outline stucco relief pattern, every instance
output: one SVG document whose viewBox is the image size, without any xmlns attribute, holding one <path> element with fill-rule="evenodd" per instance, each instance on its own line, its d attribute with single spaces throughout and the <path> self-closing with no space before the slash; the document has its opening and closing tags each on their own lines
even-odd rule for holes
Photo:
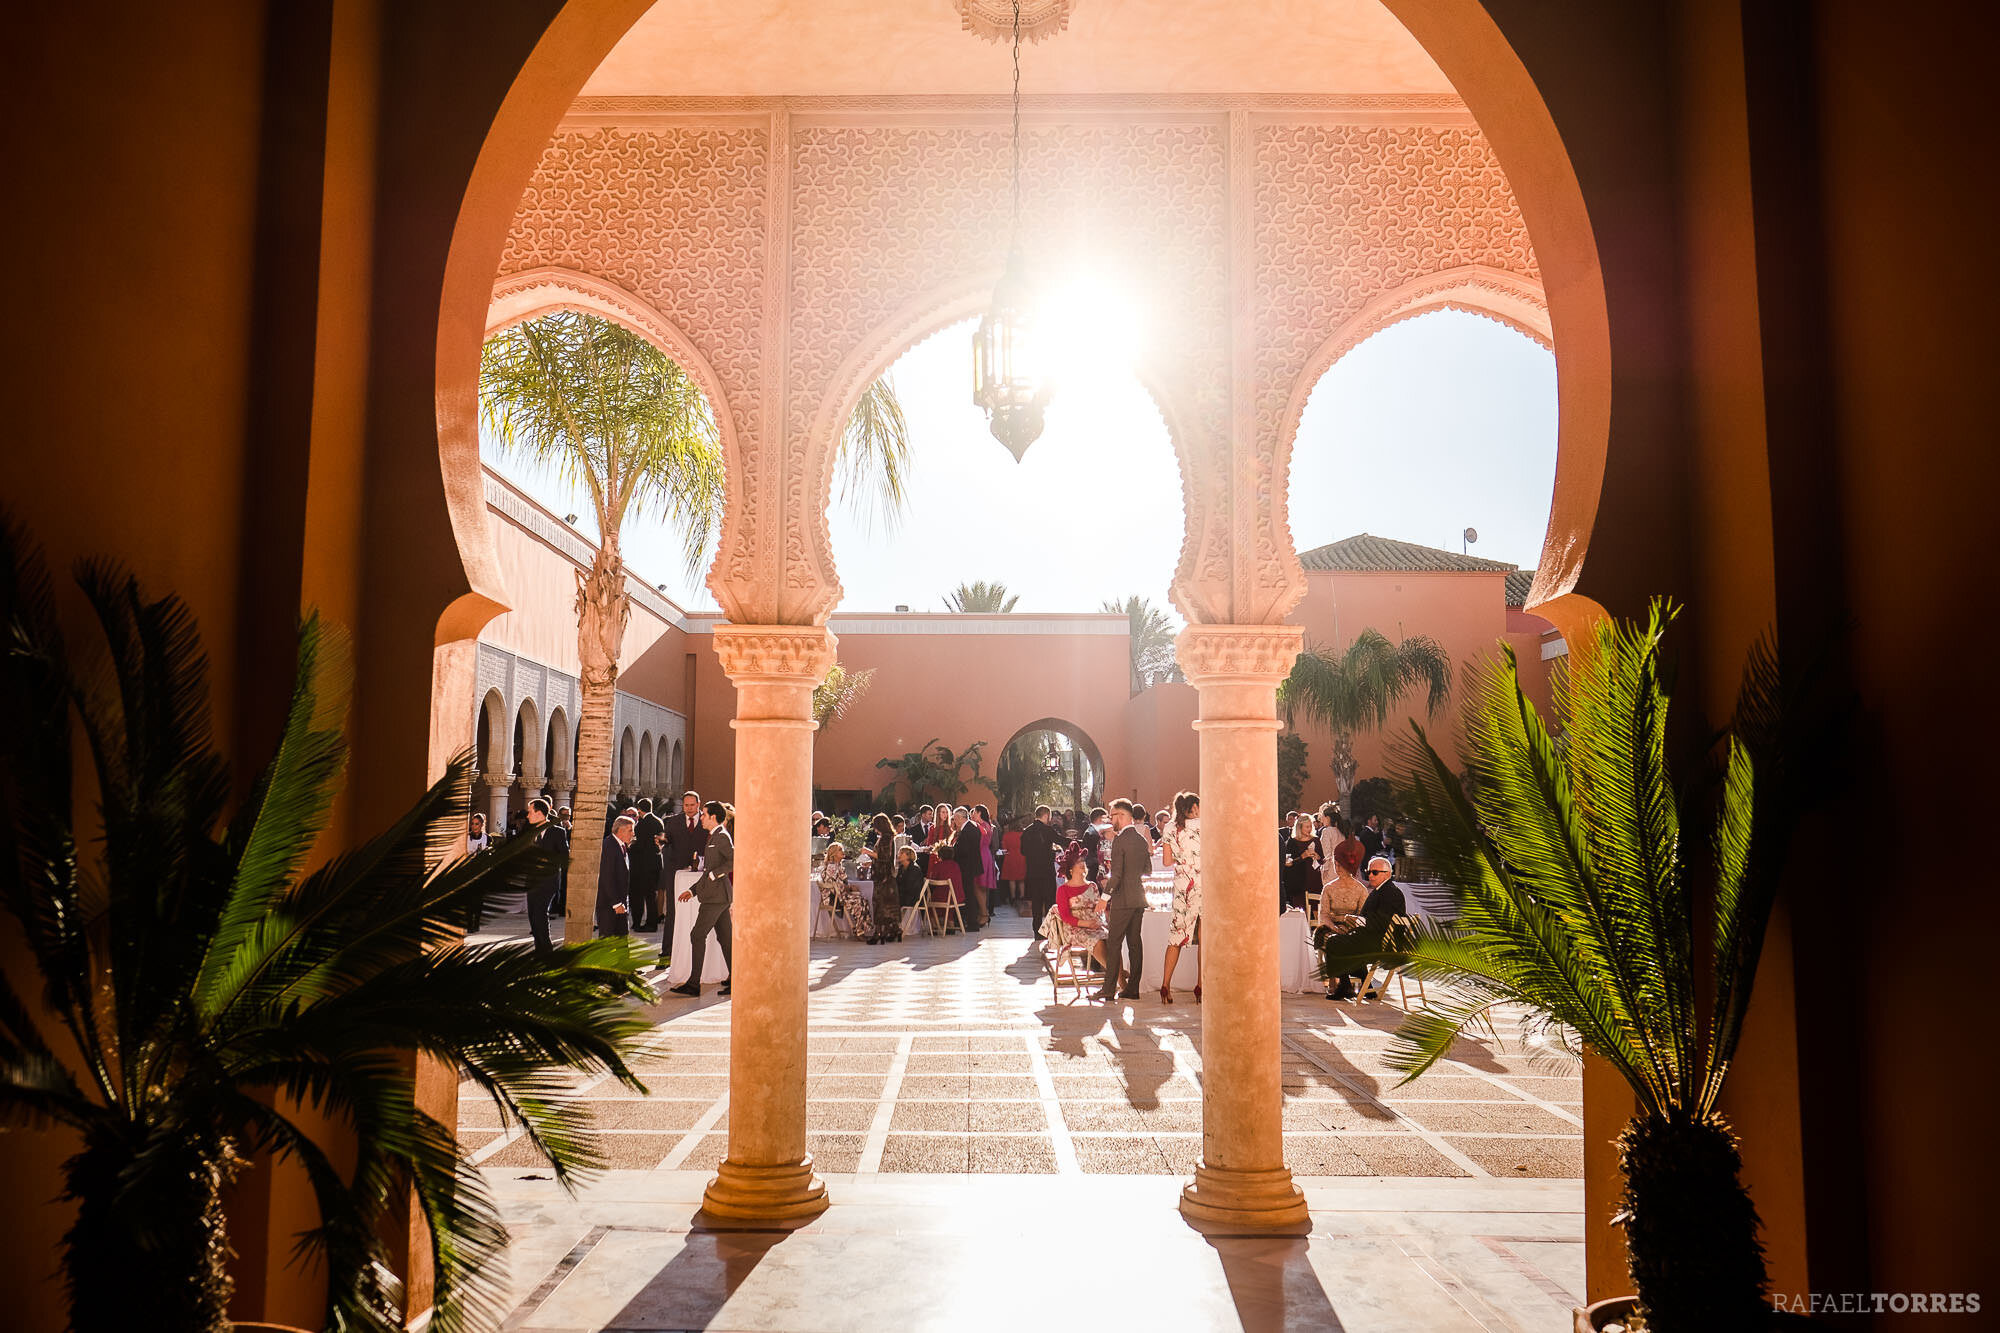
<svg viewBox="0 0 2000 1333">
<path fill-rule="evenodd" d="M 1296 380 L 1327 339 L 1374 298 L 1424 274 L 1482 264 L 1540 281 L 1521 210 L 1487 141 L 1476 127 L 1265 123 L 1256 130 L 1255 300 L 1257 332 L 1254 457 L 1251 480 L 1258 523 L 1254 537 L 1256 573 L 1265 588 L 1276 589 L 1291 542 L 1284 495 L 1295 420 L 1285 411 Z"/>
<path fill-rule="evenodd" d="M 1303 644 L 1303 628 L 1295 625 L 1257 625 L 1233 626 L 1191 625 L 1177 639 L 1177 659 L 1190 682 L 1199 685 L 1220 680 L 1266 680 L 1274 686 L 1287 676 Z"/>
<path fill-rule="evenodd" d="M 736 428 L 729 525 L 712 585 L 732 619 L 804 623 L 824 618 L 838 595 L 824 512 L 846 398 L 919 336 L 967 310 L 968 291 L 997 275 L 1009 236 L 1007 127 L 973 112 L 910 116 L 900 103 L 860 100 L 807 118 L 776 105 L 663 108 L 626 127 L 584 118 L 556 136 L 528 188 L 501 273 L 546 266 L 572 269 L 625 287 L 681 327 L 714 368 Z M 1025 127 L 1025 234 L 1035 272 L 1052 277 L 1074 264 L 1118 270 L 1149 308 L 1152 345 L 1140 369 L 1174 429 L 1189 520 L 1174 595 L 1191 621 L 1276 621 L 1296 591 L 1283 494 L 1295 415 L 1286 410 L 1298 376 L 1331 336 L 1375 298 L 1430 273 L 1477 264 L 1539 283 L 1521 213 L 1482 134 L 1452 121 L 1393 123 L 1374 109 L 1349 122 L 1324 106 L 1236 108 L 1165 101 Z M 1250 180 L 1231 178 L 1231 122 L 1251 133 Z M 771 175 L 768 124 L 788 124 L 789 171 Z M 1232 335 L 1232 299 L 1254 324 L 1247 376 Z M 1250 384 L 1249 403 L 1232 400 L 1232 381 Z"/>
<path fill-rule="evenodd" d="M 690 125 L 629 132 L 613 128 L 562 132 L 555 137 L 530 181 L 501 263 L 502 276 L 545 265 L 569 268 L 617 283 L 652 304 L 687 334 L 715 370 L 743 448 L 733 492 L 747 498 L 757 495 L 763 416 L 759 388 L 768 139 L 762 127 Z M 730 578 L 750 578 L 756 501 L 745 503 L 731 548 Z"/>
<path fill-rule="evenodd" d="M 714 645 L 724 671 L 733 681 L 772 680 L 817 685 L 834 664 L 837 646 L 836 636 L 822 627 L 805 627 L 725 624 L 716 626 L 713 632 Z"/>
<path fill-rule="evenodd" d="M 1224 144 L 1219 124 L 1101 123 L 1024 130 L 1024 237 L 1034 271 L 1048 281 L 1073 266 L 1117 273 L 1153 314 L 1145 376 L 1163 398 L 1178 432 L 1190 533 L 1204 563 L 1227 570 L 1226 534 L 1204 520 L 1209 502 L 1226 494 L 1223 458 L 1227 404 Z M 791 368 L 787 433 L 805 439 L 829 395 L 846 391 L 836 372 L 876 339 L 895 336 L 895 315 L 928 293 L 956 292 L 971 275 L 996 275 L 1007 250 L 1010 224 L 1009 149 L 1005 126 L 837 126 L 800 127 L 794 144 Z M 834 439 L 810 438 L 811 455 L 787 496 L 787 514 L 802 531 L 824 530 L 824 491 Z M 883 364 L 903 348 L 884 346 Z M 1184 551 L 1184 571 L 1196 558 Z"/>
</svg>

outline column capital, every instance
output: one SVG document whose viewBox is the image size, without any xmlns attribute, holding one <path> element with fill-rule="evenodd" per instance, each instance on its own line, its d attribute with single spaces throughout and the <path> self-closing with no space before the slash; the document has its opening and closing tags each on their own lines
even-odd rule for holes
<svg viewBox="0 0 2000 1333">
<path fill-rule="evenodd" d="M 817 686 L 835 663 L 837 638 L 825 626 L 723 624 L 714 627 L 713 644 L 725 674 L 735 683 L 803 684 Z"/>
<path fill-rule="evenodd" d="M 1276 684 L 1286 678 L 1303 645 L 1303 626 L 1284 624 L 1190 624 L 1177 638 L 1177 657 L 1189 682 L 1199 688 L 1205 684 Z"/>
</svg>

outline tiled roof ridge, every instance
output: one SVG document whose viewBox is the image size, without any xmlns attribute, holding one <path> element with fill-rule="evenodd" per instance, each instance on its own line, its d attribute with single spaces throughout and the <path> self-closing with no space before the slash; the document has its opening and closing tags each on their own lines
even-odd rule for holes
<svg viewBox="0 0 2000 1333">
<path fill-rule="evenodd" d="M 1520 572 L 1516 564 L 1483 558 L 1363 532 L 1301 553 L 1299 558 L 1307 570 L 1339 572 Z"/>
</svg>

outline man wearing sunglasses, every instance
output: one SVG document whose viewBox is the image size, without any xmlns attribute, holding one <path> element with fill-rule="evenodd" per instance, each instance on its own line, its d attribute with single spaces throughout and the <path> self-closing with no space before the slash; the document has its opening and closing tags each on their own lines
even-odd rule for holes
<svg viewBox="0 0 2000 1333">
<path fill-rule="evenodd" d="M 1362 906 L 1363 924 L 1357 934 L 1381 941 L 1383 947 L 1389 948 L 1395 919 L 1406 913 L 1406 899 L 1403 889 L 1392 880 L 1392 864 L 1386 857 L 1376 856 L 1369 860 L 1364 876 L 1369 892 Z M 1357 998 L 1366 1000 L 1376 993 L 1367 987 L 1367 980 L 1373 979 L 1374 971 L 1371 967 L 1365 975 L 1363 990 Z"/>
</svg>

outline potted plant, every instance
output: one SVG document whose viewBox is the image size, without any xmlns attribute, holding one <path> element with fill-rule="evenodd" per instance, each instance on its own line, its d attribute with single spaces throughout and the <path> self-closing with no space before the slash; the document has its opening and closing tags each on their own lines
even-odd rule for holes
<svg viewBox="0 0 2000 1333">
<path fill-rule="evenodd" d="M 413 1077 L 419 1051 L 487 1091 L 568 1182 L 602 1161 L 581 1110 L 558 1096 L 557 1069 L 607 1073 L 638 1090 L 625 1056 L 645 1025 L 634 1002 L 651 999 L 626 940 L 578 942 L 543 961 L 525 943 L 465 944 L 464 923 L 550 865 L 528 838 L 462 856 L 471 766 L 464 755 L 399 819 L 368 842 L 308 868 L 344 771 L 345 646 L 338 632 L 309 617 L 300 631 L 296 685 L 278 751 L 240 797 L 210 738 L 209 686 L 194 619 L 178 598 L 147 599 L 130 576 L 99 562 L 78 573 L 102 643 L 73 655 L 59 628 L 49 575 L 16 526 L 0 522 L 0 840 L 0 906 L 19 929 L 38 984 L 19 971 L 0 984 L 0 1124 L 69 1127 L 81 1142 L 62 1170 L 76 1215 L 61 1252 L 75 1333 L 216 1333 L 229 1327 L 227 1184 L 251 1155 L 266 1152 L 304 1167 L 320 1216 L 299 1246 L 329 1277 L 328 1328 L 390 1331 L 404 1328 L 403 1294 L 382 1247 L 393 1202 L 413 1197 L 429 1227 L 437 1329 L 496 1328 L 504 1312 L 495 1259 L 507 1240 L 489 1191 L 458 1149 L 453 1128 L 417 1108 Z M 296 1116 L 304 1105 L 345 1125 L 352 1162 L 338 1164 Z M 81 815 L 72 792 L 94 788 L 94 809 Z M 71 768 L 78 754 L 92 766 L 81 783 Z"/>
<path fill-rule="evenodd" d="M 1395 758 L 1398 794 L 1455 904 L 1455 919 L 1386 937 L 1385 926 L 1328 941 L 1321 968 L 1328 978 L 1356 971 L 1368 956 L 1441 983 L 1454 998 L 1414 1012 L 1401 1024 L 1388 1059 L 1408 1082 L 1447 1054 L 1466 1026 L 1503 1001 L 1527 1007 L 1533 1042 L 1552 1053 L 1596 1052 L 1629 1083 L 1639 1108 L 1618 1141 L 1625 1188 L 1616 1222 L 1625 1230 L 1637 1299 L 1592 1307 L 1590 1327 L 1637 1315 L 1655 1333 L 1714 1333 L 1767 1326 L 1771 1317 L 1756 1211 L 1741 1181 L 1737 1139 L 1716 1106 L 1741 1034 L 1788 832 L 1777 664 L 1767 642 L 1753 652 L 1730 727 L 1719 739 L 1714 782 L 1678 794 L 1667 758 L 1668 693 L 1662 682 L 1661 643 L 1674 611 L 1656 603 L 1646 623 L 1605 622 L 1558 678 L 1553 704 L 1566 732 L 1560 745 L 1521 690 L 1513 653 L 1468 674 L 1465 779 L 1457 778 L 1418 726 Z"/>
</svg>

